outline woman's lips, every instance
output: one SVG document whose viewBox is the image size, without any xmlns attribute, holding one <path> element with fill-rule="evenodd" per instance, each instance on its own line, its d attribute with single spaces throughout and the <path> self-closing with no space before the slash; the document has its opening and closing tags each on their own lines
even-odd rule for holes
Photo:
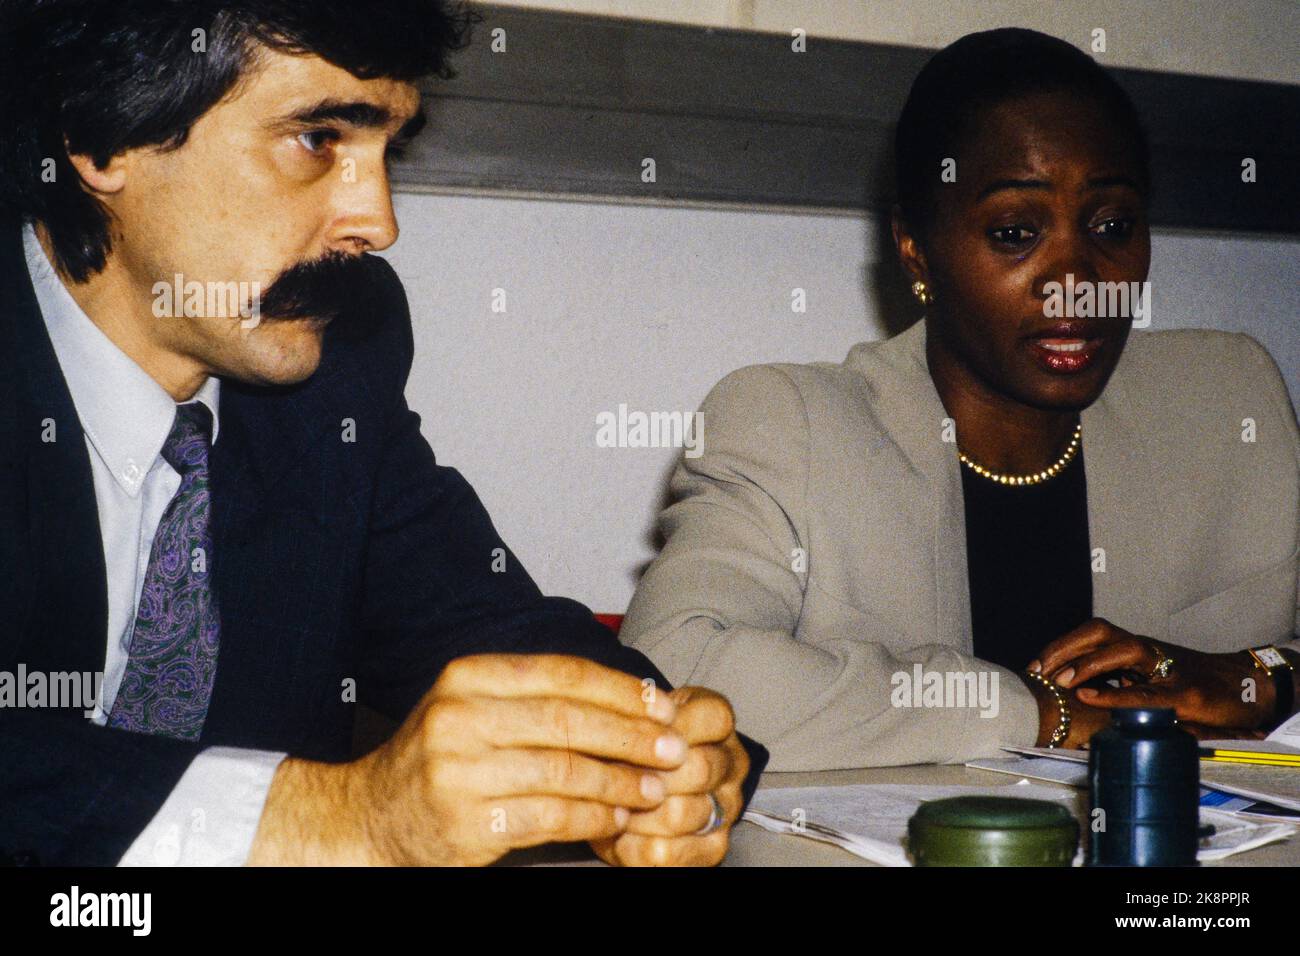
<svg viewBox="0 0 1300 956">
<path fill-rule="evenodd" d="M 1030 351 L 1036 360 L 1050 372 L 1061 374 L 1072 374 L 1080 372 L 1092 365 L 1106 341 L 1102 338 L 1037 338 L 1029 340 Z"/>
</svg>

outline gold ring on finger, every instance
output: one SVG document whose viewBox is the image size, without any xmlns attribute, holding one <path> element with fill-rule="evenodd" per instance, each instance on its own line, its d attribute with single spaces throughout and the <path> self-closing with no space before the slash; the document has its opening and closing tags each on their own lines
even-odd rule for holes
<svg viewBox="0 0 1300 956">
<path fill-rule="evenodd" d="M 1166 655 L 1159 645 L 1152 643 L 1151 648 L 1155 653 L 1157 658 L 1157 662 L 1152 669 L 1147 680 L 1153 680 L 1157 678 L 1163 679 L 1168 677 L 1175 661 Z"/>
</svg>

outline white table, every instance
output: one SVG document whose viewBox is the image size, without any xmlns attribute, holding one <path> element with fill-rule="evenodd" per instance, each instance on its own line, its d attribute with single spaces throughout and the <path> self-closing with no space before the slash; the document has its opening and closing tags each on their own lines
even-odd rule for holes
<svg viewBox="0 0 1300 956">
<path fill-rule="evenodd" d="M 918 765 L 903 767 L 799 773 L 765 773 L 759 787 L 831 786 L 853 784 L 964 785 L 986 787 L 1015 784 L 1020 778 L 1012 775 L 968 768 L 961 766 Z M 742 821 L 733 829 L 730 849 L 723 866 L 872 866 L 876 865 L 839 848 L 799 836 L 767 832 L 754 824 Z M 1299 834 L 1286 841 L 1262 847 L 1206 866 L 1300 866 L 1300 838 Z M 1045 781 L 1031 781 L 1042 786 L 1059 786 Z"/>
</svg>

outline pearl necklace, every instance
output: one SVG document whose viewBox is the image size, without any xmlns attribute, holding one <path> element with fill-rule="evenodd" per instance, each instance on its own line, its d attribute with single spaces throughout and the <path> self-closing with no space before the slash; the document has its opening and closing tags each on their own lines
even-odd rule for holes
<svg viewBox="0 0 1300 956">
<path fill-rule="evenodd" d="M 1029 475 L 1010 475 L 996 473 L 976 463 L 959 450 L 959 459 L 962 464 L 981 477 L 1001 484 L 1018 486 L 1039 484 L 1055 477 L 1062 472 L 1076 456 L 1081 445 L 1082 422 L 1076 426 L 1066 450 L 1055 462 L 1045 469 Z"/>
</svg>

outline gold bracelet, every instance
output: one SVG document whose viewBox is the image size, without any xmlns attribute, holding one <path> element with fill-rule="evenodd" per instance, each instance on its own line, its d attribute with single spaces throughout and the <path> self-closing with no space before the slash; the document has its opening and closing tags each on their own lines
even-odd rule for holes
<svg viewBox="0 0 1300 956">
<path fill-rule="evenodd" d="M 1049 749 L 1056 749 L 1068 736 L 1071 720 L 1069 710 L 1065 700 L 1057 686 L 1052 682 L 1038 673 L 1027 671 L 1028 676 L 1038 681 L 1050 691 L 1055 698 L 1060 710 L 1060 721 L 1054 731 L 1047 745 Z"/>
</svg>

